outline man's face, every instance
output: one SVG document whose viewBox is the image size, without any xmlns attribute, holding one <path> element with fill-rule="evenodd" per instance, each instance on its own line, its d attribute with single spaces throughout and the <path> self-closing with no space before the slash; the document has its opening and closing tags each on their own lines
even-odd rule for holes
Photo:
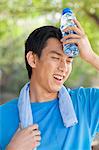
<svg viewBox="0 0 99 150">
<path fill-rule="evenodd" d="M 32 69 L 33 73 L 32 75 L 37 84 L 37 85 L 46 90 L 49 92 L 55 92 L 59 91 L 59 90 L 65 81 L 66 81 L 70 74 L 72 69 L 72 63 L 73 59 L 71 58 L 70 58 L 63 53 L 63 48 L 62 44 L 58 39 L 54 38 L 50 38 L 47 40 L 47 44 L 46 46 L 42 51 L 42 53 L 40 59 L 37 59 L 37 61 L 36 68 Z"/>
</svg>

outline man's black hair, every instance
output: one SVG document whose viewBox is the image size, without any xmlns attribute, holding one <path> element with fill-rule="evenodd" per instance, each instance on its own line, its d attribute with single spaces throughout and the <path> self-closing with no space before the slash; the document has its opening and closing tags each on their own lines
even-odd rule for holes
<svg viewBox="0 0 99 150">
<path fill-rule="evenodd" d="M 47 40 L 50 38 L 57 38 L 59 41 L 62 37 L 62 35 L 60 29 L 56 27 L 52 26 L 44 26 L 36 29 L 30 34 L 25 43 L 25 59 L 26 67 L 28 72 L 29 80 L 31 77 L 32 73 L 32 69 L 30 65 L 29 65 L 27 61 L 26 56 L 29 51 L 31 51 L 35 54 L 37 54 L 38 58 L 40 58 L 42 51 L 42 50 L 46 45 Z"/>
</svg>

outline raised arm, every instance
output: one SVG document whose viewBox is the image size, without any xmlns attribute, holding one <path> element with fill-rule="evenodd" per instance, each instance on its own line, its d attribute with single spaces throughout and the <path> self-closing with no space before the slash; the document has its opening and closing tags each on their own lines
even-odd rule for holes
<svg viewBox="0 0 99 150">
<path fill-rule="evenodd" d="M 74 20 L 77 26 L 78 27 L 68 27 L 63 31 L 67 32 L 68 30 L 72 30 L 77 34 L 70 34 L 66 36 L 61 40 L 63 43 L 64 44 L 68 44 L 73 43 L 77 44 L 80 52 L 80 57 L 84 60 L 89 63 L 98 70 L 99 70 L 99 56 L 93 51 L 90 43 L 88 39 L 86 34 L 85 33 L 78 20 Z"/>
</svg>

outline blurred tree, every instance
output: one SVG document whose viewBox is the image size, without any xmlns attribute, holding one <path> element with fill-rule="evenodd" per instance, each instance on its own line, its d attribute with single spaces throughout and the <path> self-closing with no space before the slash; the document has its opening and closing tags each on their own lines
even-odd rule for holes
<svg viewBox="0 0 99 150">
<path fill-rule="evenodd" d="M 77 17 L 84 29 L 87 34 L 90 41 L 95 52 L 99 54 L 99 20 L 99 4 L 98 0 L 82 0 L 84 1 L 76 0 L 22 0 L 9 0 L 11 1 L 6 0 L 2 0 L 1 2 L 0 0 L 0 40 L 1 38 L 0 45 L 0 67 L 1 67 L 0 71 L 1 81 L 0 85 L 1 87 L 2 93 L 6 92 L 10 92 L 15 94 L 17 95 L 24 83 L 28 80 L 24 62 L 24 42 L 27 37 L 31 31 L 40 26 L 48 24 L 54 25 L 59 27 L 60 23 L 60 20 L 62 9 L 66 7 L 70 7 L 75 13 Z M 99 75 L 97 71 L 88 64 L 84 62 L 79 58 L 79 57 L 75 59 L 74 64 L 74 68 L 71 76 L 67 82 L 66 80 L 66 85 L 70 86 L 71 87 L 76 87 L 81 85 L 86 86 L 92 86 L 95 77 L 96 83 L 94 81 L 94 86 L 97 85 L 97 82 L 99 78 Z"/>
</svg>

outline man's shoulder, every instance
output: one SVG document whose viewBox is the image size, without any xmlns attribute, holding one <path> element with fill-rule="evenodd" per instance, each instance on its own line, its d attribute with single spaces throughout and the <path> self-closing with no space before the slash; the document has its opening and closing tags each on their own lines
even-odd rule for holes
<svg viewBox="0 0 99 150">
<path fill-rule="evenodd" d="M 18 100 L 18 98 L 14 98 L 16 99 L 13 99 L 1 105 L 0 106 L 0 124 L 1 122 L 0 129 L 0 134 L 1 132 L 0 139 L 0 144 L 2 145 L 2 149 L 6 149 L 4 147 L 8 144 L 12 136 L 16 131 L 19 125 L 19 117 L 17 104 Z"/>
<path fill-rule="evenodd" d="M 93 87 L 76 87 L 78 88 L 68 89 L 68 90 L 71 95 L 74 94 L 74 95 L 77 94 L 81 94 L 79 95 L 86 94 L 92 94 L 96 93 L 99 94 L 99 88 Z"/>
<path fill-rule="evenodd" d="M 0 104 L 0 108 L 1 120 L 2 124 L 6 124 L 4 123 L 10 124 L 10 123 L 15 121 L 15 123 L 17 119 L 18 121 L 18 105 L 17 107 L 18 99 L 16 98 L 11 100 L 10 101 L 5 103 L 1 105 Z"/>
<path fill-rule="evenodd" d="M 0 108 L 1 110 L 6 109 L 12 108 L 12 109 L 16 107 L 17 107 L 18 99 L 19 98 L 15 98 L 13 99 L 12 99 L 5 103 L 0 105 Z"/>
<path fill-rule="evenodd" d="M 68 91 L 70 95 L 73 102 L 76 103 L 77 101 L 82 102 L 83 101 L 84 102 L 89 99 L 90 100 L 94 98 L 95 99 L 99 99 L 99 88 L 87 87 L 77 87 L 79 88 L 72 89 L 68 89 Z"/>
</svg>

